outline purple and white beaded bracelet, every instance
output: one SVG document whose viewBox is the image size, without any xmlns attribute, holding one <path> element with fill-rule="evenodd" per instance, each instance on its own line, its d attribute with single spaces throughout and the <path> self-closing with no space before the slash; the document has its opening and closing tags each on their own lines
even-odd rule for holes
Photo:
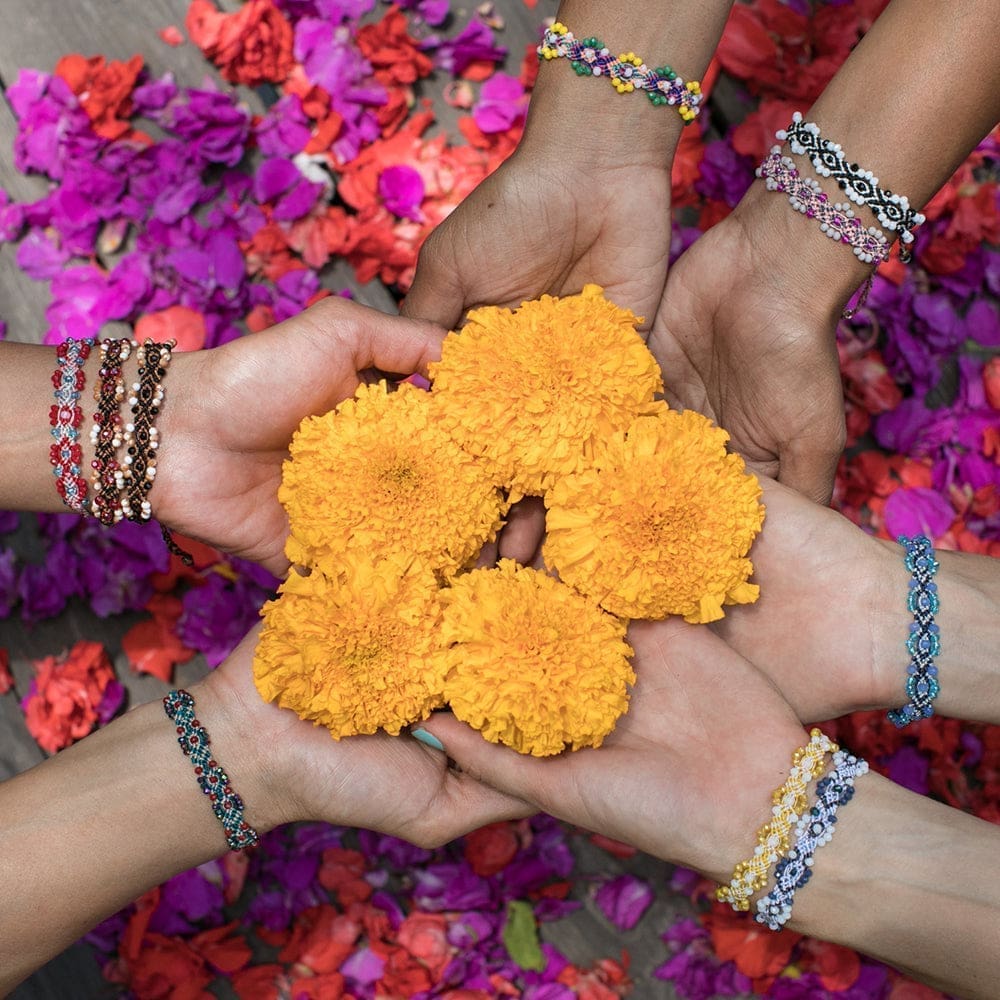
<svg viewBox="0 0 1000 1000">
<path fill-rule="evenodd" d="M 756 175 L 764 180 L 768 190 L 786 193 L 790 204 L 799 212 L 819 222 L 821 231 L 830 238 L 850 246 L 861 262 L 879 265 L 889 257 L 889 243 L 883 232 L 874 226 L 865 227 L 847 203 L 832 203 L 815 179 L 802 177 L 790 157 L 782 156 L 780 146 L 774 146 L 757 170 Z"/>
</svg>

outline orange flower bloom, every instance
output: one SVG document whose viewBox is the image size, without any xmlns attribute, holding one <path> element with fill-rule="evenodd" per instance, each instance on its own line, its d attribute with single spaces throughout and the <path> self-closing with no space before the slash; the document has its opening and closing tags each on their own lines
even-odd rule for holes
<svg viewBox="0 0 1000 1000">
<path fill-rule="evenodd" d="M 184 23 L 192 40 L 219 69 L 223 77 L 231 83 L 253 86 L 266 82 L 281 83 L 287 78 L 294 64 L 293 50 L 294 36 L 292 26 L 270 0 L 249 0 L 233 14 L 220 13 L 209 0 L 192 0 Z"/>
<path fill-rule="evenodd" d="M 135 54 L 127 61 L 108 61 L 101 55 L 88 58 L 76 53 L 63 56 L 55 66 L 55 74 L 63 78 L 78 97 L 97 134 L 108 139 L 134 139 L 145 142 L 150 140 L 142 133 L 134 131 L 129 120 L 132 112 L 132 93 L 143 68 L 143 57 Z"/>
<path fill-rule="evenodd" d="M 35 662 L 36 676 L 23 703 L 27 728 L 38 744 L 49 753 L 54 753 L 88 735 L 103 717 L 108 718 L 120 703 L 123 691 L 117 681 L 113 666 L 105 649 L 100 643 L 80 640 L 62 657 L 49 656 Z"/>
<path fill-rule="evenodd" d="M 360 387 L 356 396 L 326 415 L 306 419 L 293 437 L 278 496 L 289 515 L 291 534 L 285 549 L 291 562 L 318 567 L 335 577 L 345 554 L 354 553 L 377 561 L 390 555 L 409 558 L 447 576 L 474 560 L 485 542 L 494 536 L 501 523 L 501 496 L 484 469 L 439 427 L 429 394 L 407 383 L 391 394 L 384 382 Z"/>
<path fill-rule="evenodd" d="M 746 470 L 742 458 L 726 452 L 727 434 L 695 411 L 674 412 L 660 402 L 653 415 L 638 418 L 626 432 L 609 437 L 593 466 L 559 481 L 547 495 L 547 538 L 542 552 L 546 562 L 563 580 L 609 611 L 622 617 L 659 619 L 678 613 L 691 622 L 708 622 L 723 617 L 723 604 L 752 603 L 758 596 L 758 587 L 747 582 L 754 568 L 746 556 L 763 520 L 760 485 Z"/>
<path fill-rule="evenodd" d="M 428 666 L 439 646 L 437 633 L 440 616 L 436 582 L 430 574 L 407 574 L 399 561 L 376 568 L 362 561 L 344 566 L 341 578 L 330 578 L 316 570 L 307 578 L 293 572 L 280 588 L 280 598 L 265 605 L 263 615 L 265 623 L 258 642 L 253 667 L 256 686 L 263 698 L 329 729 L 334 738 L 384 730 L 397 735 L 404 726 L 423 718 L 441 704 L 439 677 Z"/>
<path fill-rule="evenodd" d="M 521 752 L 544 756 L 586 746 L 600 746 L 628 705 L 628 687 L 636 679 L 628 660 L 633 651 L 625 639 L 625 625 L 554 578 L 503 559 L 494 569 L 478 569 L 457 578 L 441 595 L 445 608 L 440 634 L 448 648 L 441 654 L 444 696 L 456 717 L 481 731 L 486 739 L 511 746 Z"/>
<path fill-rule="evenodd" d="M 443 420 L 462 446 L 488 463 L 499 481 L 522 493 L 543 494 L 557 478 L 585 467 L 601 439 L 626 426 L 652 404 L 655 394 L 663 389 L 659 367 L 635 329 L 637 317 L 605 299 L 599 286 L 587 285 L 579 295 L 556 298 L 549 296 L 522 304 L 518 310 L 490 307 L 473 310 L 461 334 L 445 338 L 440 362 L 430 367 L 435 393 L 442 401 Z"/>
</svg>

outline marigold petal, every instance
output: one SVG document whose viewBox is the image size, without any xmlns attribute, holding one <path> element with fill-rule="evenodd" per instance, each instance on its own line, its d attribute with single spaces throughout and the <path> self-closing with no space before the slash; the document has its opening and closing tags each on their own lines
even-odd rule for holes
<svg viewBox="0 0 1000 1000">
<path fill-rule="evenodd" d="M 559 476 L 582 469 L 603 436 L 624 428 L 654 400 L 663 387 L 659 367 L 635 328 L 638 317 L 606 300 L 599 285 L 587 285 L 580 294 L 556 298 L 548 295 L 522 304 L 517 310 L 489 306 L 471 311 L 463 330 L 444 339 L 441 361 L 430 366 L 434 395 L 443 401 L 442 420 L 463 447 L 480 457 L 493 469 L 497 481 L 520 493 L 543 494 Z"/>
<path fill-rule="evenodd" d="M 565 581 L 612 613 L 623 617 L 659 619 L 677 613 L 690 622 L 705 623 L 723 618 L 723 605 L 756 601 L 759 588 L 747 582 L 754 569 L 746 554 L 764 521 L 757 478 L 746 472 L 742 458 L 726 451 L 727 434 L 695 411 L 673 411 L 660 402 L 624 432 L 609 437 L 591 467 L 558 481 L 547 495 L 547 538 L 542 552 L 546 563 Z"/>
<path fill-rule="evenodd" d="M 628 659 L 633 653 L 625 638 L 625 625 L 549 575 L 503 559 L 495 568 L 476 570 L 458 577 L 441 596 L 445 607 L 440 634 L 448 647 L 442 654 L 443 693 L 455 716 L 482 732 L 485 738 L 537 756 L 555 755 L 568 747 L 600 746 L 628 705 L 628 686 L 636 680 Z"/>
<path fill-rule="evenodd" d="M 376 567 L 361 561 L 346 564 L 340 578 L 330 578 L 318 570 L 305 577 L 293 572 L 281 586 L 279 599 L 264 605 L 264 622 L 253 664 L 255 683 L 262 697 L 329 729 L 334 738 L 384 730 L 397 735 L 401 728 L 423 718 L 441 704 L 441 677 L 436 673 L 440 614 L 436 580 L 431 572 L 407 573 L 401 561 Z"/>
</svg>

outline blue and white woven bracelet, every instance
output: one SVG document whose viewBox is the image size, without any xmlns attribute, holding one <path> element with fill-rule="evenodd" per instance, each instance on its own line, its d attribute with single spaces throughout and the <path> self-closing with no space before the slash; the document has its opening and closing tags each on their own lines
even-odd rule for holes
<svg viewBox="0 0 1000 1000">
<path fill-rule="evenodd" d="M 907 670 L 906 691 L 909 701 L 901 707 L 888 711 L 888 719 L 899 729 L 914 721 L 933 715 L 933 702 L 939 692 L 938 669 L 933 660 L 940 652 L 939 628 L 933 619 L 939 608 L 938 588 L 933 579 L 939 565 L 933 554 L 932 542 L 925 534 L 912 537 L 900 536 L 897 541 L 906 549 L 905 564 L 911 575 L 907 605 L 914 618 L 906 644 L 911 660 Z"/>
<path fill-rule="evenodd" d="M 778 931 L 790 920 L 795 893 L 811 879 L 814 856 L 817 849 L 831 840 L 837 819 L 837 810 L 854 796 L 854 780 L 869 770 L 867 762 L 843 750 L 838 750 L 833 757 L 832 771 L 818 782 L 816 790 L 816 803 L 797 821 L 795 846 L 780 860 L 775 870 L 775 885 L 766 896 L 758 900 L 755 920 L 773 930 Z"/>
</svg>

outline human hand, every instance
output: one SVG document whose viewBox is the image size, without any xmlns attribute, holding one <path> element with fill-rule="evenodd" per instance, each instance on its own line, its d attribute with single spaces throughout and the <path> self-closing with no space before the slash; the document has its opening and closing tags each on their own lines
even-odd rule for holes
<svg viewBox="0 0 1000 1000">
<path fill-rule="evenodd" d="M 623 162 L 613 150 L 597 150 L 581 164 L 549 138 L 545 144 L 533 144 L 526 138 L 515 154 L 475 189 L 443 223 L 436 228 L 421 249 L 414 282 L 401 308 L 404 315 L 427 319 L 453 330 L 470 308 L 487 305 L 515 306 L 544 294 L 576 294 L 587 282 L 602 285 L 608 298 L 644 317 L 647 330 L 665 284 L 670 240 L 670 180 L 668 159 L 663 155 L 660 162 Z"/>
<path fill-rule="evenodd" d="M 569 752 L 553 758 L 532 758 L 485 741 L 480 734 L 446 714 L 436 714 L 422 726 L 436 736 L 463 771 L 560 818 L 626 842 L 666 860 L 691 866 L 717 880 L 728 880 L 733 865 L 748 853 L 760 825 L 768 818 L 771 792 L 786 780 L 793 751 L 808 741 L 796 716 L 770 682 L 708 629 L 672 619 L 661 622 L 632 623 L 629 635 L 637 678 L 629 709 L 600 749 Z"/>
<path fill-rule="evenodd" d="M 421 846 L 437 846 L 476 828 L 498 820 L 523 817 L 536 811 L 530 806 L 450 767 L 446 756 L 406 735 L 393 736 L 383 733 L 334 740 L 326 729 L 298 718 L 295 713 L 263 701 L 253 683 L 251 661 L 259 630 L 255 627 L 221 666 L 192 689 L 201 717 L 210 720 L 212 740 L 231 773 L 239 777 L 238 788 L 247 805 L 247 817 L 260 831 L 293 820 L 322 820 L 341 825 L 367 828 L 398 836 Z"/>
<path fill-rule="evenodd" d="M 760 596 L 755 604 L 727 608 L 725 618 L 710 627 L 771 679 L 804 723 L 833 718 L 858 710 L 888 706 L 904 700 L 905 640 L 912 617 L 906 609 L 907 577 L 899 545 L 871 537 L 838 512 L 808 500 L 797 491 L 760 476 L 766 515 L 763 528 L 751 550 L 755 582 L 760 585 Z"/>
<path fill-rule="evenodd" d="M 750 554 L 761 595 L 755 604 L 727 608 L 726 617 L 710 627 L 772 680 L 804 723 L 833 718 L 858 710 L 895 708 L 906 701 L 905 684 L 909 656 L 905 645 L 914 618 L 907 606 L 909 578 L 902 545 L 867 534 L 836 511 L 812 503 L 793 490 L 762 477 L 767 518 Z M 942 632 L 941 688 L 934 711 L 950 717 L 994 723 L 1000 720 L 1000 668 L 995 653 L 1000 637 L 1000 569 L 996 559 L 971 553 L 935 550 L 940 607 L 934 618 Z"/>
<path fill-rule="evenodd" d="M 428 324 L 386 315 L 337 297 L 329 297 L 287 322 L 209 351 L 175 355 L 166 383 L 167 399 L 161 416 L 158 473 L 151 496 L 154 512 L 166 525 L 284 575 L 289 565 L 283 552 L 288 520 L 276 497 L 291 436 L 305 416 L 326 412 L 353 393 L 361 382 L 374 377 L 372 369 L 406 375 L 425 370 L 427 363 L 437 357 L 443 333 Z"/>
<path fill-rule="evenodd" d="M 836 464 L 845 442 L 843 400 L 835 338 L 836 322 L 847 298 L 865 276 L 865 269 L 850 252 L 821 236 L 814 223 L 795 214 L 784 201 L 758 184 L 753 186 L 734 212 L 706 233 L 673 265 L 648 343 L 662 366 L 670 402 L 705 413 L 730 433 L 733 445 L 756 471 L 773 477 L 823 504 L 829 501 Z"/>
</svg>

